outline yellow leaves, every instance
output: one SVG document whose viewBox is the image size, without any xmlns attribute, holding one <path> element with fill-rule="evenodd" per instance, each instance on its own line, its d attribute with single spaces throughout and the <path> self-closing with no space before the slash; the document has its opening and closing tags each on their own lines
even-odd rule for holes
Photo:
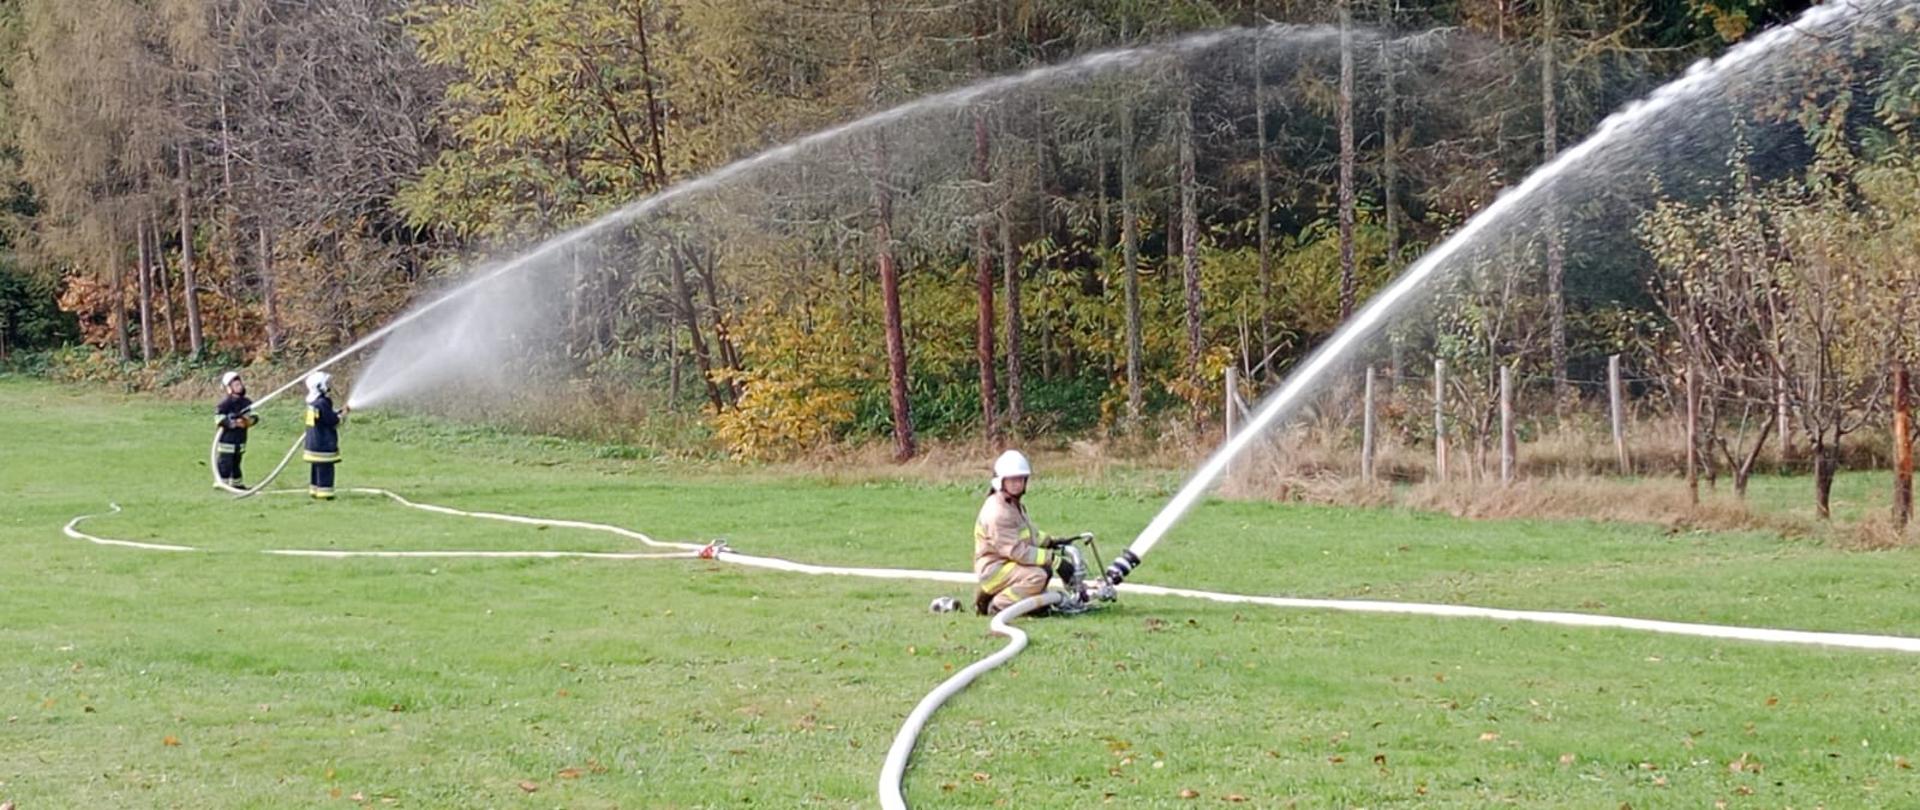
<svg viewBox="0 0 1920 810">
<path fill-rule="evenodd" d="M 1493 742 L 1500 739 L 1500 733 L 1493 731 L 1488 731 L 1480 734 L 1478 738 L 1480 742 Z"/>
<path fill-rule="evenodd" d="M 174 735 L 165 735 L 162 740 L 162 745 L 165 747 L 177 747 L 181 745 L 181 741 Z"/>
<path fill-rule="evenodd" d="M 876 352 L 875 347 L 858 347 L 851 333 L 822 312 L 809 323 L 765 305 L 742 315 L 736 325 L 742 353 L 750 367 L 731 378 L 743 391 L 737 405 L 713 418 L 717 437 L 736 457 L 766 460 L 785 458 L 830 441 L 854 421 L 856 397 L 849 383 L 861 377 L 863 358 Z"/>
</svg>

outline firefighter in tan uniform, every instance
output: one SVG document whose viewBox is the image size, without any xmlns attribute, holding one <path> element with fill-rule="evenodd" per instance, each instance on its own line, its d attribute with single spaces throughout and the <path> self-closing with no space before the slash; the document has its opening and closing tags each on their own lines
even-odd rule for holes
<svg viewBox="0 0 1920 810">
<path fill-rule="evenodd" d="M 985 615 L 996 613 L 1023 599 L 1043 593 L 1051 577 L 1050 567 L 1055 555 L 1048 537 L 1037 530 L 1031 522 L 1021 501 L 1031 474 L 1031 466 L 1024 454 L 1009 450 L 996 459 L 990 492 L 978 515 L 974 531 L 974 569 L 980 585 L 975 598 L 976 612 Z"/>
</svg>

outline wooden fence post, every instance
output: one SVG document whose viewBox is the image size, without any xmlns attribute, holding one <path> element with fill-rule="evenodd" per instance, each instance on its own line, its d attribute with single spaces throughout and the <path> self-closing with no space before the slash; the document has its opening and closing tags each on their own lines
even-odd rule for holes
<svg viewBox="0 0 1920 810">
<path fill-rule="evenodd" d="M 1446 360 L 1437 358 L 1434 362 L 1434 442 L 1436 457 L 1436 472 L 1438 480 L 1444 483 L 1448 480 L 1448 446 L 1445 413 Z"/>
<path fill-rule="evenodd" d="M 1375 479 L 1374 461 L 1375 457 L 1375 368 L 1369 364 L 1365 371 L 1363 406 L 1363 434 L 1361 466 L 1362 478 L 1370 483 Z"/>
<path fill-rule="evenodd" d="M 1893 515 L 1896 530 L 1904 531 L 1911 518 L 1913 503 L 1913 484 L 1914 460 L 1911 418 L 1911 390 L 1908 369 L 1904 361 L 1895 361 L 1893 369 L 1893 381 L 1895 464 Z"/>
<path fill-rule="evenodd" d="M 1512 365 L 1503 365 L 1500 369 L 1500 381 L 1501 457 L 1501 475 L 1503 485 L 1510 485 L 1514 482 L 1517 451 L 1517 440 L 1514 421 L 1512 382 Z"/>
<path fill-rule="evenodd" d="M 1620 475 L 1631 475 L 1631 466 L 1626 443 L 1623 387 L 1620 355 L 1614 354 L 1609 357 L 1609 395 L 1612 433 Z"/>
</svg>

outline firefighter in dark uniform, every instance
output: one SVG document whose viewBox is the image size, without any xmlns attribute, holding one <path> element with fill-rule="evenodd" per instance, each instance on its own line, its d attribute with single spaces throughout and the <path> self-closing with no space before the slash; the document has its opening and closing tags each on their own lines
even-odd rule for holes
<svg viewBox="0 0 1920 810">
<path fill-rule="evenodd" d="M 216 442 L 216 470 L 221 484 L 234 488 L 244 488 L 242 466 L 249 428 L 257 424 L 259 419 L 252 407 L 252 402 L 246 395 L 245 385 L 238 372 L 229 371 L 223 375 L 221 383 L 226 395 L 216 406 L 216 423 L 220 429 Z"/>
<path fill-rule="evenodd" d="M 304 458 L 311 465 L 310 494 L 316 500 L 334 500 L 335 465 L 340 461 L 338 429 L 351 408 L 334 409 L 331 399 L 331 375 L 324 372 L 314 372 L 305 379 L 308 392 L 306 399 Z"/>
</svg>

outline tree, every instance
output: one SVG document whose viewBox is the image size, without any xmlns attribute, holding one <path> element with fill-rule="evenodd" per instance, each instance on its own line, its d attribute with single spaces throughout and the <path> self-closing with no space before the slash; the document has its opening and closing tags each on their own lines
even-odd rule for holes
<svg viewBox="0 0 1920 810">
<path fill-rule="evenodd" d="M 1202 296 L 1199 267 L 1196 157 L 1195 153 L 1193 114 L 1190 91 L 1183 90 L 1176 125 L 1179 148 L 1180 235 L 1187 347 L 1187 385 L 1195 423 L 1202 423 L 1205 415 L 1205 383 L 1202 363 L 1205 351 L 1202 312 Z"/>
<path fill-rule="evenodd" d="M 1566 306 L 1564 289 L 1565 259 L 1556 200 L 1550 196 L 1545 205 L 1546 264 L 1549 330 L 1548 337 L 1550 360 L 1556 409 L 1564 410 L 1573 396 L 1568 376 Z M 1557 0 L 1541 0 L 1542 29 L 1540 35 L 1540 82 L 1542 134 L 1542 165 L 1552 163 L 1558 151 L 1558 116 L 1555 41 L 1559 34 L 1557 15 Z"/>
<path fill-rule="evenodd" d="M 1351 26 L 1350 0 L 1338 0 L 1340 38 L 1340 58 L 1337 115 L 1339 134 L 1339 163 L 1338 200 L 1341 247 L 1340 264 L 1341 270 L 1340 315 L 1343 322 L 1351 316 L 1355 305 L 1356 279 L 1353 239 L 1356 199 L 1354 176 L 1356 157 L 1353 113 L 1354 97 L 1354 59 Z"/>
</svg>

